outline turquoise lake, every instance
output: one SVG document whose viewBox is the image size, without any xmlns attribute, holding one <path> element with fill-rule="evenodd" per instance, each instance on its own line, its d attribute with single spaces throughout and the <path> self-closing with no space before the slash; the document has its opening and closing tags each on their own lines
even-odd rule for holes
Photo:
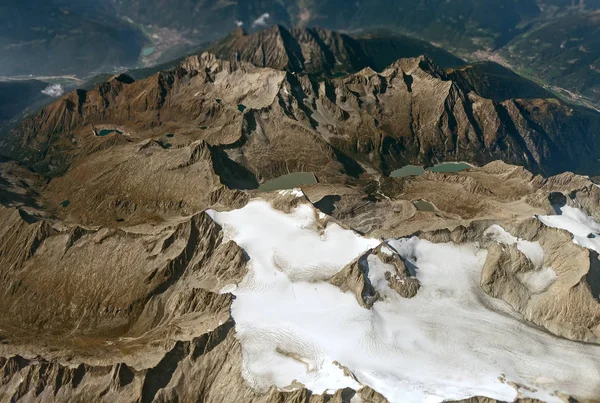
<svg viewBox="0 0 600 403">
<path fill-rule="evenodd" d="M 466 169 L 471 168 L 471 165 L 464 163 L 460 163 L 448 162 L 446 163 L 442 163 L 426 169 L 420 166 L 411 165 L 407 165 L 399 169 L 395 170 L 390 173 L 390 177 L 396 178 L 399 177 L 414 176 L 418 176 L 422 174 L 427 170 L 434 172 L 444 172 L 451 173 L 460 172 Z"/>
<path fill-rule="evenodd" d="M 314 174 L 309 172 L 297 172 L 284 175 L 268 181 L 259 186 L 259 190 L 266 192 L 276 190 L 288 189 L 292 189 L 301 185 L 309 185 L 318 183 L 318 182 Z"/>
</svg>

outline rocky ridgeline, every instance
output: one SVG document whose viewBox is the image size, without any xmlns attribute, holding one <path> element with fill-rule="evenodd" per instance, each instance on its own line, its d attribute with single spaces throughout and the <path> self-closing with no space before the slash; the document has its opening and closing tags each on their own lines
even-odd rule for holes
<svg viewBox="0 0 600 403">
<path fill-rule="evenodd" d="M 343 173 L 355 176 L 369 169 L 385 173 L 409 163 L 431 164 L 445 160 L 464 160 L 482 164 L 496 160 L 522 165 L 533 171 L 551 175 L 569 170 L 594 174 L 600 171 L 596 137 L 600 130 L 600 113 L 573 107 L 553 99 L 511 99 L 499 102 L 484 98 L 466 84 L 455 80 L 426 57 L 399 60 L 379 73 L 369 68 L 340 78 L 319 78 L 304 74 L 255 66 L 245 61 L 222 61 L 207 53 L 188 59 L 175 69 L 158 73 L 146 79 L 134 82 L 128 77 L 118 76 L 90 91 L 79 90 L 66 95 L 14 129 L 5 146 L 6 153 L 45 174 L 58 176 L 79 160 L 100 150 L 171 132 L 176 132 L 178 145 L 202 140 L 225 151 L 231 160 L 241 165 L 258 178 L 272 178 L 287 171 L 304 170 L 332 177 Z M 128 136 L 92 136 L 92 127 L 100 124 L 126 128 Z M 273 60 L 274 67 L 283 67 Z"/>
</svg>

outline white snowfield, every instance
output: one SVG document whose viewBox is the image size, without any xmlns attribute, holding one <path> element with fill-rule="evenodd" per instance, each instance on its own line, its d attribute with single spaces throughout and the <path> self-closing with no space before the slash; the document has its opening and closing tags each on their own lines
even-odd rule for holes
<svg viewBox="0 0 600 403">
<path fill-rule="evenodd" d="M 566 230 L 573 235 L 573 242 L 581 246 L 595 251 L 600 253 L 600 224 L 596 222 L 593 218 L 587 215 L 582 211 L 576 208 L 565 205 L 561 209 L 561 215 L 545 216 L 538 216 L 536 217 L 547 226 Z M 592 238 L 587 237 L 592 234 Z"/>
<path fill-rule="evenodd" d="M 364 252 L 379 245 L 381 241 L 362 237 L 335 224 L 319 229 L 318 216 L 311 205 L 302 204 L 289 215 L 274 209 L 266 201 L 254 200 L 241 209 L 228 212 L 208 211 L 214 220 L 223 226 L 226 234 L 245 250 L 250 257 L 248 274 L 237 287 L 225 287 L 236 295 L 231 309 L 243 353 L 243 376 L 255 389 L 264 390 L 273 385 L 286 390 L 298 387 L 297 381 L 316 393 L 332 393 L 339 388 L 350 387 L 357 390 L 366 384 L 381 393 L 391 402 L 436 402 L 481 395 L 512 402 L 519 392 L 508 382 L 519 384 L 522 395 L 550 402 L 562 402 L 556 392 L 570 394 L 583 398 L 600 397 L 600 347 L 560 339 L 528 325 L 504 303 L 485 294 L 479 287 L 479 279 L 487 252 L 473 245 L 435 244 L 416 238 L 389 241 L 383 253 L 397 253 L 416 266 L 416 275 L 422 286 L 414 298 L 404 299 L 388 286 L 384 272 L 394 270 L 372 254 L 366 260 L 370 281 L 383 298 L 367 309 L 359 305 L 355 296 L 325 281 Z M 491 231 L 506 243 L 519 242 L 498 229 Z M 539 259 L 536 245 L 522 244 L 524 252 Z"/>
</svg>

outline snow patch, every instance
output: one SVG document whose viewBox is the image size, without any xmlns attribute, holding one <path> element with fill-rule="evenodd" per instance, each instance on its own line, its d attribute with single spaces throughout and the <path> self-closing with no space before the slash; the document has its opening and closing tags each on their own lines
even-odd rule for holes
<svg viewBox="0 0 600 403">
<path fill-rule="evenodd" d="M 290 195 L 296 197 L 302 197 L 305 195 L 304 194 L 301 189 L 297 188 L 292 188 L 294 189 L 287 189 L 279 190 L 278 193 L 279 195 L 286 196 Z"/>
<path fill-rule="evenodd" d="M 391 256 L 395 253 L 388 247 L 384 245 L 382 245 L 380 249 L 381 252 L 386 255 Z"/>
<path fill-rule="evenodd" d="M 44 89 L 40 92 L 42 93 L 49 96 L 57 98 L 58 97 L 62 96 L 64 93 L 64 89 L 61 84 L 50 84 Z"/>
<path fill-rule="evenodd" d="M 589 216 L 579 209 L 566 205 L 560 208 L 562 214 L 558 215 L 538 216 L 536 217 L 547 226 L 566 230 L 572 234 L 574 243 L 586 248 L 600 253 L 600 224 L 596 222 L 593 218 Z M 591 239 L 587 237 L 591 235 Z"/>
<path fill-rule="evenodd" d="M 233 284 L 228 284 L 224 286 L 220 291 L 221 294 L 232 293 L 237 289 L 237 285 Z"/>
<path fill-rule="evenodd" d="M 244 208 L 222 213 L 209 209 L 208 214 L 222 226 L 227 233 L 233 234 L 232 239 L 248 253 L 252 259 L 257 282 L 277 283 L 281 277 L 292 278 L 299 281 L 316 281 L 328 279 L 363 252 L 378 245 L 381 241 L 362 237 L 335 224 L 330 224 L 323 231 L 319 231 L 315 216 L 315 209 L 309 204 L 301 204 L 289 214 L 273 209 L 270 204 L 263 200 L 252 200 Z M 272 278 L 272 273 L 278 273 L 276 278 Z"/>
<path fill-rule="evenodd" d="M 350 399 L 350 403 L 363 403 L 363 401 L 360 395 L 356 394 Z"/>
<path fill-rule="evenodd" d="M 547 290 L 556 280 L 558 276 L 554 270 L 550 267 L 545 267 L 540 270 L 531 271 L 523 273 L 519 273 L 517 276 L 521 282 L 527 286 L 527 287 L 532 293 L 537 294 L 541 293 Z"/>
<path fill-rule="evenodd" d="M 539 242 L 532 242 L 516 238 L 502 227 L 500 225 L 494 224 L 487 229 L 483 234 L 494 241 L 502 244 L 509 245 L 517 244 L 517 249 L 523 253 L 533 263 L 536 268 L 540 268 L 543 264 L 544 260 L 544 252 Z"/>
<path fill-rule="evenodd" d="M 252 26 L 255 27 L 263 27 L 267 26 L 267 21 L 270 17 L 270 14 L 268 13 L 264 13 L 255 20 L 253 21 Z"/>
<path fill-rule="evenodd" d="M 367 259 L 368 267 L 368 276 L 372 286 L 383 298 L 399 298 L 397 292 L 391 289 L 388 282 L 385 277 L 385 273 L 388 272 L 392 275 L 395 275 L 396 271 L 393 266 L 385 263 L 376 255 L 369 255 Z"/>
</svg>

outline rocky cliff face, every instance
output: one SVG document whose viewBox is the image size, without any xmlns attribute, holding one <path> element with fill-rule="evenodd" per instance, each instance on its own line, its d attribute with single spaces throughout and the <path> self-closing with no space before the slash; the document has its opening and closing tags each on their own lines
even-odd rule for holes
<svg viewBox="0 0 600 403">
<path fill-rule="evenodd" d="M 2 208 L 1 275 L 5 282 L 0 299 L 4 309 L 0 318 L 2 347 L 0 394 L 3 400 L 90 400 L 153 401 L 165 375 L 175 370 L 176 363 L 186 357 L 195 361 L 227 338 L 232 328 L 229 312 L 230 295 L 218 293 L 223 286 L 244 275 L 246 259 L 242 250 L 230 242 L 223 242 L 221 229 L 204 213 L 180 222 L 133 230 L 95 229 L 41 221 L 25 221 L 17 210 Z"/>
</svg>

